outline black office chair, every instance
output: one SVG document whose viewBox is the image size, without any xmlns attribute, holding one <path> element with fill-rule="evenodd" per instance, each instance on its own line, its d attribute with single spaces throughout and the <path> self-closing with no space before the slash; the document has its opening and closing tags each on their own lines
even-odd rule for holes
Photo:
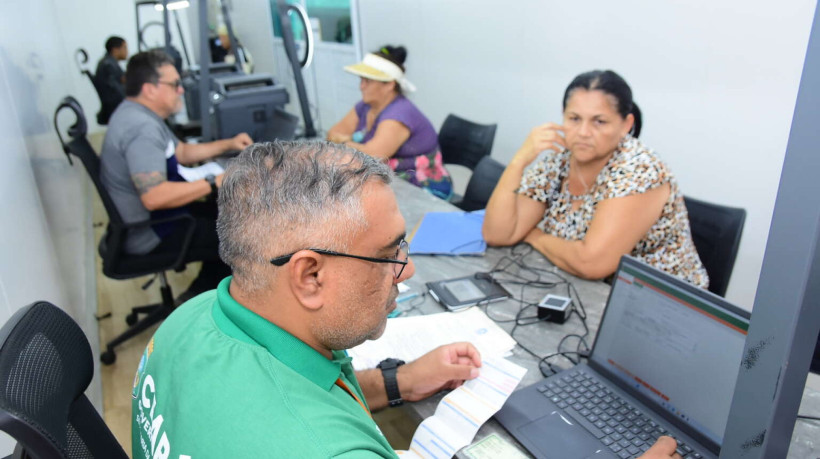
<svg viewBox="0 0 820 459">
<path fill-rule="evenodd" d="M 499 180 L 505 169 L 504 165 L 496 161 L 489 156 L 484 156 L 477 164 L 467 186 L 463 200 L 454 204 L 463 210 L 468 211 L 478 210 L 485 208 L 488 201 Z"/>
<path fill-rule="evenodd" d="M 450 113 L 445 120 L 439 132 L 438 139 L 441 152 L 445 164 L 458 164 L 474 170 L 480 160 L 491 153 L 497 126 L 496 124 L 486 125 L 478 124 L 459 117 Z"/>
<path fill-rule="evenodd" d="M 75 59 L 80 72 L 88 78 L 95 90 L 101 104 L 101 108 L 96 117 L 97 123 L 101 125 L 107 125 L 111 114 L 115 107 L 105 107 L 105 103 L 103 94 L 95 76 L 86 66 L 88 64 L 89 58 L 87 51 L 82 48 L 78 48 L 75 52 Z"/>
<path fill-rule="evenodd" d="M 92 404 L 84 394 L 93 376 L 93 357 L 88 341 L 79 326 L 62 310 L 47 302 L 39 301 L 18 310 L 0 330 L 0 428 L 18 442 L 13 457 L 46 459 L 57 458 L 127 458 L 127 455 Z"/>
<path fill-rule="evenodd" d="M 480 159 L 491 154 L 497 124 L 485 125 L 479 124 L 466 120 L 450 113 L 442 125 L 438 135 L 439 145 L 444 164 L 454 164 L 464 166 L 473 172 Z M 460 195 L 454 194 L 450 202 L 457 203 L 463 199 Z"/>
<path fill-rule="evenodd" d="M 725 296 L 737 254 L 746 216 L 746 209 L 727 207 L 702 201 L 688 197 L 684 197 L 685 204 L 688 211 L 692 234 L 695 246 L 710 278 L 709 290 L 717 295 Z"/>
<path fill-rule="evenodd" d="M 208 253 L 199 254 L 189 249 L 194 229 L 194 218 L 188 213 L 162 219 L 125 223 L 110 196 L 100 180 L 100 159 L 86 138 L 87 126 L 85 115 L 79 103 L 72 96 L 67 96 L 61 102 L 54 114 L 54 125 L 69 162 L 73 164 L 71 155 L 78 157 L 82 162 L 94 184 L 109 217 L 108 227 L 99 244 L 99 251 L 103 264 L 103 272 L 107 277 L 120 280 L 130 279 L 147 275 L 157 275 L 161 282 L 161 303 L 132 308 L 132 312 L 126 318 L 126 323 L 132 327 L 105 345 L 107 350 L 101 353 L 101 361 L 105 364 L 112 364 L 117 359 L 113 348 L 166 318 L 175 308 L 174 298 L 165 273 L 168 270 L 183 271 L 187 261 L 199 260 L 209 257 Z M 149 226 L 172 221 L 178 221 L 188 227 L 184 241 L 179 248 L 171 252 L 151 253 L 144 255 L 132 255 L 125 252 L 124 247 L 127 232 L 132 228 Z M 72 141 L 65 143 L 58 125 L 58 114 L 65 109 L 70 110 L 76 117 L 76 122 L 67 130 Z M 138 322 L 139 314 L 148 315 Z M 148 288 L 150 282 L 143 287 Z"/>
</svg>

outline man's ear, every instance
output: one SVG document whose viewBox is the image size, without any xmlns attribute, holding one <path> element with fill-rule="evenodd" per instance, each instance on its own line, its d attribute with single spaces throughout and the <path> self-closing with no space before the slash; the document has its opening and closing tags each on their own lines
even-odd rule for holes
<svg viewBox="0 0 820 459">
<path fill-rule="evenodd" d="M 156 92 L 157 86 L 149 82 L 145 82 L 142 86 L 139 94 L 149 100 L 153 100 Z"/>
<path fill-rule="evenodd" d="M 324 257 L 314 252 L 307 250 L 302 250 L 294 254 L 286 266 L 290 276 L 289 282 L 291 290 L 295 298 L 306 308 L 317 310 L 321 308 L 324 302 L 323 290 L 324 286 L 322 273 L 325 268 Z"/>
</svg>

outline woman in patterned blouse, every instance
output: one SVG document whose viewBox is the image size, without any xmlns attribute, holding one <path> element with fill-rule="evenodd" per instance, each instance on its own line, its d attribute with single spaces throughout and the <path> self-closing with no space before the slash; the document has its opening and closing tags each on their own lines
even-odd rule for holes
<svg viewBox="0 0 820 459">
<path fill-rule="evenodd" d="M 607 277 L 616 270 L 621 256 L 626 253 L 702 288 L 708 287 L 708 277 L 694 246 L 682 194 L 672 173 L 656 154 L 637 139 L 640 129 L 640 113 L 627 83 L 613 71 L 589 71 L 576 77 L 565 91 L 563 102 L 563 124 L 548 123 L 535 127 L 508 165 L 488 202 L 483 229 L 484 238 L 492 245 L 511 245 L 523 241 L 533 246 L 558 267 L 580 277 L 595 279 Z M 534 162 L 541 153 L 545 153 L 540 161 Z"/>
</svg>

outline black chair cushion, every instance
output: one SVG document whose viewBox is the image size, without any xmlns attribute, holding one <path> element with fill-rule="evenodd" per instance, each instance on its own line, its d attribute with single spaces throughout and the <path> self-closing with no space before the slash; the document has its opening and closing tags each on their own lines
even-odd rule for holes
<svg viewBox="0 0 820 459">
<path fill-rule="evenodd" d="M 736 258 L 742 234 L 746 213 L 744 209 L 723 206 L 702 201 L 688 197 L 684 197 L 691 227 L 693 240 L 699 256 L 705 267 L 710 279 L 709 290 L 721 296 L 725 295 Z"/>
<path fill-rule="evenodd" d="M 485 208 L 487 203 L 499 180 L 505 169 L 504 165 L 496 161 L 489 156 L 484 156 L 478 163 L 468 183 L 463 200 L 455 205 L 466 211 L 471 211 Z"/>
<path fill-rule="evenodd" d="M 127 457 L 99 415 L 84 394 L 93 374 L 93 358 L 89 344 L 79 326 L 62 310 L 47 302 L 38 302 L 18 310 L 0 331 L 0 428 L 10 434 L 29 452 L 38 457 L 58 457 L 81 458 L 104 457 Z"/>
<path fill-rule="evenodd" d="M 450 114 L 445 120 L 440 130 L 438 138 L 444 164 L 458 164 L 473 170 L 481 159 L 491 153 L 497 125 L 493 124 L 489 125 L 481 125 Z"/>
</svg>

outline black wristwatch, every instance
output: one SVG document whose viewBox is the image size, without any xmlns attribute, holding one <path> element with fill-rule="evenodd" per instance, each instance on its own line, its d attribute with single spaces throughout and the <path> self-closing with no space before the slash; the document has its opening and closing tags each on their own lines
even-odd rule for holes
<svg viewBox="0 0 820 459">
<path fill-rule="evenodd" d="M 398 367 L 405 364 L 405 362 L 401 360 L 393 358 L 387 358 L 379 363 L 377 366 L 382 372 L 385 387 L 389 405 L 391 407 L 399 406 L 403 404 L 403 400 L 400 393 L 396 376 Z"/>
<path fill-rule="evenodd" d="M 210 185 L 211 189 L 211 193 L 213 194 L 217 193 L 218 188 L 216 184 L 215 177 L 213 174 L 209 174 L 204 177 L 204 180 Z"/>
</svg>

